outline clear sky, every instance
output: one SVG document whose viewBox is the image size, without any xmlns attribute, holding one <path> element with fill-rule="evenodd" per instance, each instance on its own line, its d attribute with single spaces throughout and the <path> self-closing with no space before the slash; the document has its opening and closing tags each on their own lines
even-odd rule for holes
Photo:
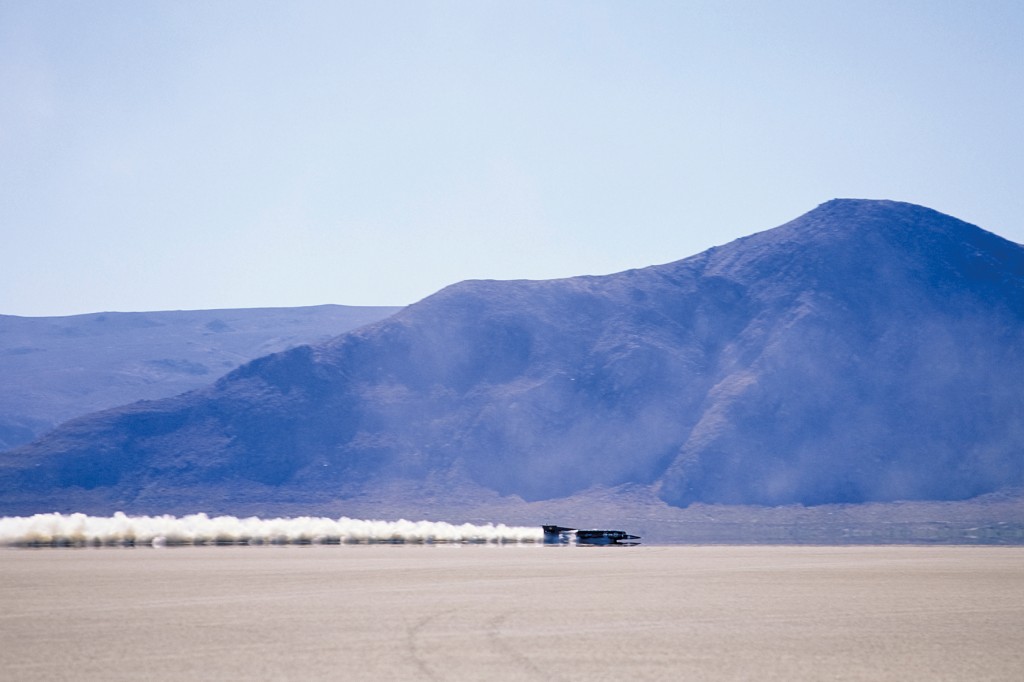
<svg viewBox="0 0 1024 682">
<path fill-rule="evenodd" d="M 600 2 L 301 2 L 0 0 L 0 313 L 36 316 L 93 312 L 310 305 L 324 303 L 404 305 L 464 278 L 531 279 L 606 273 L 678 259 L 785 222 L 834 197 L 886 198 L 921 203 L 1024 243 L 1024 2 L 1010 1 Z"/>
</svg>

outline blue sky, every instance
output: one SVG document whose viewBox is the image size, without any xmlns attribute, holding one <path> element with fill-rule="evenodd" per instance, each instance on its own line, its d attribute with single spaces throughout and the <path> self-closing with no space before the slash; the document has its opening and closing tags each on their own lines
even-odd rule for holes
<svg viewBox="0 0 1024 682">
<path fill-rule="evenodd" d="M 479 2 L 0 2 L 0 314 L 59 315 L 108 310 L 149 310 L 310 305 L 324 303 L 404 305 L 464 278 L 544 278 L 607 273 L 681 258 L 784 222 L 833 197 L 886 198 L 921 203 L 1024 243 L 1024 2 Z"/>
</svg>

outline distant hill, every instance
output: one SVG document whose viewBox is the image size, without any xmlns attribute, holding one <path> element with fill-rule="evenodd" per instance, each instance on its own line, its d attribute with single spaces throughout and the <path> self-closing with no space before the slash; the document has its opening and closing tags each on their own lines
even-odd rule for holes
<svg viewBox="0 0 1024 682">
<path fill-rule="evenodd" d="M 118 408 L 70 422 L 30 446 L 0 455 L 0 513 L 76 508 L 95 512 L 179 509 L 342 509 L 372 498 L 379 508 L 453 503 L 492 496 L 531 501 L 568 498 L 596 490 L 636 486 L 672 508 L 696 505 L 815 505 L 916 500 L 962 500 L 1024 484 L 1024 247 L 924 207 L 888 201 L 834 200 L 781 226 L 677 262 L 604 276 L 544 281 L 468 281 L 447 288 L 385 320 L 327 341 L 263 357 L 190 394 Z"/>
<path fill-rule="evenodd" d="M 29 442 L 60 422 L 92 412 L 140 400 L 168 397 L 205 385 L 247 361 L 294 346 L 321 341 L 393 314 L 401 308 L 327 305 L 311 307 L 131 313 L 101 313 L 59 317 L 23 317 L 0 315 L 0 450 Z"/>
</svg>

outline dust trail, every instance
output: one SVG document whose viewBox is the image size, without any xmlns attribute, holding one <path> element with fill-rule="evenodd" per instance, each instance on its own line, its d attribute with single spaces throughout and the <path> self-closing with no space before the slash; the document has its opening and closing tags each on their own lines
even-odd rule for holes
<svg viewBox="0 0 1024 682">
<path fill-rule="evenodd" d="M 66 515 L 58 513 L 40 514 L 29 517 L 0 517 L 0 545 L 33 547 L 56 546 L 126 546 L 145 545 L 158 546 L 237 544 L 291 544 L 458 543 L 497 544 L 542 542 L 543 534 L 540 528 L 499 525 L 454 524 L 431 521 L 390 521 L 316 517 L 270 518 L 222 516 L 210 517 L 204 513 L 182 516 L 130 516 L 119 511 L 110 517 L 99 517 L 76 513 Z"/>
</svg>

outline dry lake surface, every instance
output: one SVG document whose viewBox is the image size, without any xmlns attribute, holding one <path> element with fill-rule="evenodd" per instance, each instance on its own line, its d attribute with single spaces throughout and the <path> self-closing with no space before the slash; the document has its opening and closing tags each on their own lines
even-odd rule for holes
<svg viewBox="0 0 1024 682">
<path fill-rule="evenodd" d="M 313 680 L 1024 680 L 1024 548 L 964 547 L 781 547 L 656 546 L 610 547 L 359 546 L 0 550 L 0 679 L 11 680 Z"/>
</svg>

